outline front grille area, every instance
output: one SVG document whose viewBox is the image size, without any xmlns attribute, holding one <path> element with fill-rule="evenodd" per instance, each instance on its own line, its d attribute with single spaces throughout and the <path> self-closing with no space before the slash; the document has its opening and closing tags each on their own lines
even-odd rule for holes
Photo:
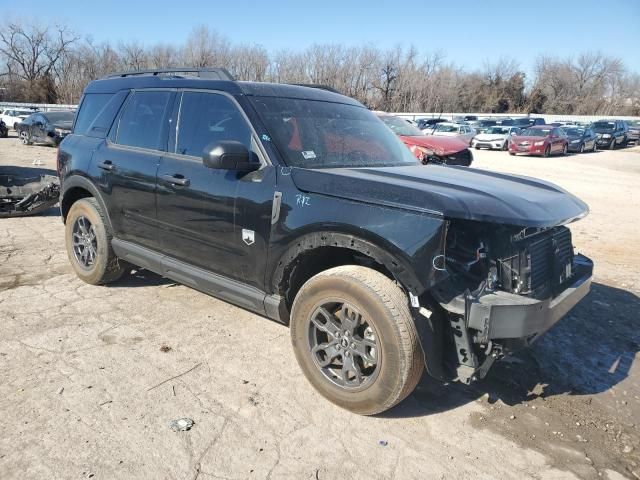
<svg viewBox="0 0 640 480">
<path fill-rule="evenodd" d="M 557 227 L 534 235 L 512 241 L 509 255 L 499 258 L 496 263 L 499 284 L 502 289 L 509 292 L 540 298 L 546 298 L 550 295 L 556 295 L 565 289 L 572 276 L 573 250 L 570 230 L 565 227 Z"/>
</svg>

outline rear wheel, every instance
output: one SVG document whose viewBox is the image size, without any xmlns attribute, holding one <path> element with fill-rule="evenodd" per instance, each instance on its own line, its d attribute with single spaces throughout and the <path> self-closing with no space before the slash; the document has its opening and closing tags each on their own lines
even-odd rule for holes
<svg viewBox="0 0 640 480">
<path fill-rule="evenodd" d="M 295 355 L 303 372 L 312 385 L 326 398 L 337 405 L 358 414 L 371 415 L 385 411 L 400 402 L 412 392 L 420 379 L 424 368 L 424 360 L 407 297 L 397 284 L 379 272 L 365 267 L 351 265 L 332 268 L 313 277 L 304 284 L 297 295 L 292 308 L 291 335 Z"/>
<path fill-rule="evenodd" d="M 126 270 L 127 264 L 117 258 L 111 247 L 111 235 L 107 229 L 104 214 L 95 198 L 84 198 L 74 203 L 68 213 L 65 225 L 66 249 L 71 264 L 78 277 L 87 283 L 95 285 L 108 283 L 119 279 Z"/>
</svg>

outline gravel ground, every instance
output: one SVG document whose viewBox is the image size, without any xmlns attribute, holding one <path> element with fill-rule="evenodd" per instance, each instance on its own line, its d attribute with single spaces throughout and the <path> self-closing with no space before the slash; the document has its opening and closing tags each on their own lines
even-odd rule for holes
<svg viewBox="0 0 640 480">
<path fill-rule="evenodd" d="M 300 373 L 291 350 L 287 328 L 142 270 L 108 288 L 85 285 L 73 275 L 64 250 L 63 228 L 56 209 L 36 217 L 0 219 L 0 478 L 160 478 L 199 479 L 292 478 L 298 479 L 475 478 L 549 479 L 572 478 L 640 478 L 640 374 L 637 359 L 640 348 L 638 225 L 640 206 L 640 150 L 632 149 L 547 159 L 511 157 L 504 152 L 476 152 L 476 166 L 548 179 L 583 198 L 591 207 L 591 215 L 573 226 L 574 244 L 597 263 L 592 294 L 530 350 L 497 365 L 485 380 L 470 387 L 437 384 L 425 377 L 414 394 L 398 407 L 377 418 L 358 417 L 333 406 L 316 394 Z M 0 165 L 30 166 L 35 159 L 55 169 L 55 149 L 20 145 L 15 137 L 0 140 Z M 182 417 L 192 418 L 196 424 L 187 432 L 173 432 L 169 422 Z"/>
</svg>

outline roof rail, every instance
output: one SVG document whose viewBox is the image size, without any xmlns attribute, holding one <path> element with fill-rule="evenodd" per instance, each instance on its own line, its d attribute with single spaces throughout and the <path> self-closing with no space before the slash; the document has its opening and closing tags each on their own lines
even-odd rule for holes
<svg viewBox="0 0 640 480">
<path fill-rule="evenodd" d="M 182 76 L 177 74 L 189 74 L 184 76 L 196 76 L 201 78 L 205 78 L 213 80 L 222 80 L 235 81 L 235 78 L 224 68 L 205 68 L 183 67 L 179 67 L 175 68 L 169 68 L 121 72 L 108 75 L 106 78 L 138 76 L 146 75 L 157 76 L 169 74 L 173 76 Z"/>
<path fill-rule="evenodd" d="M 318 84 L 297 83 L 293 83 L 289 85 L 308 87 L 310 88 L 314 88 L 328 91 L 333 93 L 342 94 L 341 92 L 332 87 L 326 85 Z"/>
</svg>

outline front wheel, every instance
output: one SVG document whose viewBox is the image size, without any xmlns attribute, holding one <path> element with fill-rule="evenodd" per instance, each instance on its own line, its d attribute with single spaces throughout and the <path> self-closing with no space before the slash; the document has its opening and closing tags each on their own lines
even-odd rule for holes
<svg viewBox="0 0 640 480">
<path fill-rule="evenodd" d="M 21 142 L 25 145 L 31 145 L 32 143 L 31 137 L 30 137 L 29 133 L 25 131 L 21 131 L 19 135 Z"/>
<path fill-rule="evenodd" d="M 544 152 L 544 156 L 545 158 L 550 156 L 551 150 L 549 145 L 545 148 Z"/>
<path fill-rule="evenodd" d="M 341 407 L 358 414 L 371 415 L 383 412 L 399 403 L 413 391 L 423 374 L 424 360 L 412 314 L 406 296 L 397 284 L 383 274 L 369 268 L 351 265 L 332 268 L 313 277 L 305 283 L 296 296 L 292 309 L 291 324 L 291 336 L 294 352 L 302 371 L 313 386 L 327 399 Z"/>
<path fill-rule="evenodd" d="M 580 150 L 580 153 L 584 153 L 585 151 L 585 144 L 583 144 L 585 143 L 581 144 L 580 148 L 579 152 Z"/>
<path fill-rule="evenodd" d="M 65 235 L 67 253 L 71 264 L 78 277 L 87 283 L 94 285 L 105 284 L 119 279 L 126 270 L 126 264 L 117 258 L 111 247 L 111 236 L 107 229 L 104 214 L 95 198 L 84 198 L 74 203 L 69 211 L 65 225 Z"/>
<path fill-rule="evenodd" d="M 616 146 L 616 142 L 615 137 L 614 137 L 611 142 L 611 143 L 609 147 L 610 150 L 614 150 Z"/>
<path fill-rule="evenodd" d="M 562 154 L 563 156 L 567 155 L 568 151 L 568 145 L 566 144 L 564 144 Z"/>
</svg>

